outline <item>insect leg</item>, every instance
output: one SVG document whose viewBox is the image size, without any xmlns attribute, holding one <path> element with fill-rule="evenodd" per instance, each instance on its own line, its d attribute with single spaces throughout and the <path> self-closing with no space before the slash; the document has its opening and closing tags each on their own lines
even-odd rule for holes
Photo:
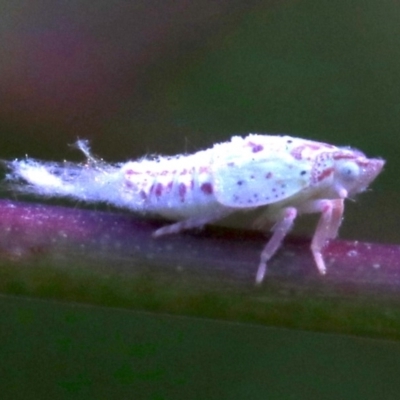
<svg viewBox="0 0 400 400">
<path fill-rule="evenodd" d="M 160 228 L 153 232 L 153 237 L 157 237 L 165 235 L 170 234 L 178 233 L 184 230 L 202 227 L 206 224 L 213 222 L 222 218 L 226 216 L 231 213 L 231 211 L 227 212 L 220 211 L 213 214 L 208 214 L 204 216 L 199 216 L 186 219 Z"/>
<path fill-rule="evenodd" d="M 271 220 L 271 214 L 268 209 L 258 216 L 252 224 L 252 228 L 259 230 L 265 230 L 270 229 L 273 223 Z"/>
<path fill-rule="evenodd" d="M 315 211 L 321 211 L 321 216 L 314 234 L 311 245 L 311 249 L 318 269 L 321 274 L 326 274 L 326 267 L 322 256 L 321 251 L 329 239 L 332 239 L 336 237 L 342 220 L 342 216 L 344 209 L 344 203 L 343 199 L 337 199 L 333 200 L 327 200 L 317 201 L 314 203 Z"/>
<path fill-rule="evenodd" d="M 262 281 L 266 272 L 267 267 L 267 263 L 269 260 L 276 252 L 280 246 L 284 238 L 291 228 L 293 224 L 293 222 L 297 215 L 297 210 L 293 207 L 288 207 L 283 210 L 283 215 L 281 219 L 276 223 L 273 229 L 273 234 L 261 253 L 261 258 L 256 277 L 256 283 L 260 284 Z"/>
</svg>

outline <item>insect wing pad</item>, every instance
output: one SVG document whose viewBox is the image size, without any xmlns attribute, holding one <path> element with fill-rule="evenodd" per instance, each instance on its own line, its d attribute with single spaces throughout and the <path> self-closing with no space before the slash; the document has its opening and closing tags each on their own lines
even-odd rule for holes
<svg viewBox="0 0 400 400">
<path fill-rule="evenodd" d="M 298 193 L 310 185 L 310 181 L 311 169 L 308 163 L 296 160 L 289 154 L 273 153 L 269 152 L 268 155 L 256 154 L 246 158 L 243 154 L 235 156 L 234 154 L 225 155 L 214 160 L 212 167 L 212 171 L 214 183 L 214 191 L 217 201 L 226 206 L 237 208 L 249 208 L 272 204 L 290 197 Z"/>
</svg>

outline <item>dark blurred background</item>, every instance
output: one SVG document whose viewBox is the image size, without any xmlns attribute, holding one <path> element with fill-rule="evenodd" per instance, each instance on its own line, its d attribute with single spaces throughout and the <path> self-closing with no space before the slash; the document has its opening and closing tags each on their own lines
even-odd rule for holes
<svg viewBox="0 0 400 400">
<path fill-rule="evenodd" d="M 398 136 L 400 113 L 400 3 L 393 0 L 317 1 L 252 1 L 228 0 L 194 2 L 183 0 L 167 1 L 36 1 L 0 1 L 0 158 L 31 157 L 56 160 L 79 160 L 83 157 L 69 146 L 79 137 L 90 139 L 94 153 L 110 161 L 120 161 L 148 154 L 172 154 L 195 151 L 229 139 L 233 134 L 260 133 L 283 133 L 358 148 L 370 155 L 387 159 L 387 167 L 370 191 L 348 205 L 341 237 L 386 242 L 399 242 L 399 185 L 398 181 L 400 142 Z"/>
</svg>

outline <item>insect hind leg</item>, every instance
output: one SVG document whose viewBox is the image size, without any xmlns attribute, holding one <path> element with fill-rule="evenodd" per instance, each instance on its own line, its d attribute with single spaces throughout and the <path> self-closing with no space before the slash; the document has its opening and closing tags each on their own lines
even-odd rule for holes
<svg viewBox="0 0 400 400">
<path fill-rule="evenodd" d="M 196 228 L 200 228 L 207 224 L 215 221 L 227 216 L 231 212 L 217 212 L 213 214 L 208 214 L 204 216 L 199 216 L 186 219 L 160 228 L 153 232 L 153 237 L 159 237 L 164 235 L 173 234 L 179 233 L 185 230 Z"/>
</svg>

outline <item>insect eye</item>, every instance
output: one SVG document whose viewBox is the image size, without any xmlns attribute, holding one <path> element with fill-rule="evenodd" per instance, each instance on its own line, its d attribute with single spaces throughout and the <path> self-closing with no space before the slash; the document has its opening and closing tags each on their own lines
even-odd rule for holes
<svg viewBox="0 0 400 400">
<path fill-rule="evenodd" d="M 340 166 L 339 172 L 341 176 L 344 181 L 352 181 L 358 178 L 359 174 L 359 168 L 357 164 L 353 162 L 347 161 Z"/>
</svg>

